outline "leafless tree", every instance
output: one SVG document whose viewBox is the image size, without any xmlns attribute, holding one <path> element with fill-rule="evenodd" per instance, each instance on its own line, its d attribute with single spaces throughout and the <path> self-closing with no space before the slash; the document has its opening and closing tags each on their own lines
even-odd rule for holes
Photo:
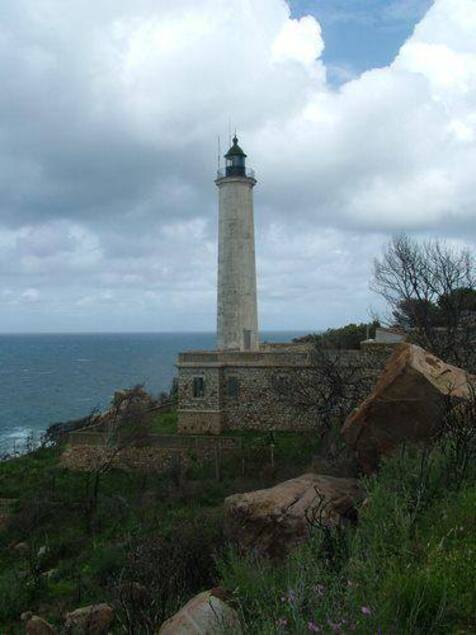
<svg viewBox="0 0 476 635">
<path fill-rule="evenodd" d="M 99 431 L 103 433 L 103 441 L 102 445 L 97 446 L 97 450 L 91 470 L 87 472 L 87 480 L 86 484 L 87 496 L 86 512 L 90 521 L 96 512 L 101 480 L 113 467 L 119 454 L 127 448 L 133 446 L 146 445 L 149 432 L 149 416 L 152 410 L 149 397 L 140 384 L 130 389 L 116 392 L 112 401 L 111 409 L 96 419 Z"/>
<path fill-rule="evenodd" d="M 439 446 L 445 458 L 445 476 L 447 480 L 446 487 L 458 489 L 470 473 L 474 475 L 476 468 L 476 386 L 471 386 L 469 399 L 461 400 L 448 398 L 443 419 L 442 425 L 438 432 Z"/>
<path fill-rule="evenodd" d="M 371 288 L 385 299 L 391 311 L 391 322 L 408 330 L 412 340 L 444 359 L 474 371 L 476 360 L 473 350 L 476 339 L 476 261 L 474 253 L 467 249 L 457 248 L 437 239 L 420 242 L 403 234 L 396 237 L 388 244 L 382 257 L 375 260 Z"/>
<path fill-rule="evenodd" d="M 330 452 L 337 438 L 336 427 L 340 427 L 347 416 L 369 393 L 375 380 L 375 361 L 368 358 L 365 353 L 344 351 L 327 348 L 324 340 L 311 345 L 309 352 L 309 366 L 304 369 L 300 368 L 294 372 L 290 370 L 284 374 L 277 371 L 271 379 L 271 384 L 277 399 L 281 401 L 284 407 L 291 408 L 298 415 L 304 415 L 314 421 L 314 429 L 323 439 L 323 452 Z"/>
<path fill-rule="evenodd" d="M 357 520 L 357 513 L 353 507 L 349 507 L 348 512 L 344 515 L 340 515 L 337 523 L 333 515 L 333 508 L 332 501 L 328 499 L 315 487 L 316 496 L 313 502 L 305 511 L 305 516 L 310 532 L 318 534 L 320 539 L 320 551 L 326 564 L 335 568 L 343 561 L 345 561 L 348 555 L 348 546 L 345 534 L 345 527 L 349 524 L 355 524 Z"/>
</svg>

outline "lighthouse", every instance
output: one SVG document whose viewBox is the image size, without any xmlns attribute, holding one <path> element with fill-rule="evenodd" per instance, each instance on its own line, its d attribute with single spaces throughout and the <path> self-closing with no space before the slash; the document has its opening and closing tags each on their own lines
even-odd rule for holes
<svg viewBox="0 0 476 635">
<path fill-rule="evenodd" d="M 226 165 L 224 170 L 219 170 L 216 181 L 219 197 L 217 317 L 217 350 L 257 351 L 259 347 L 258 328 L 254 228 L 253 189 L 256 184 L 254 172 L 246 167 L 246 155 L 238 144 L 238 139 L 235 134 L 232 146 L 225 155 Z"/>
<path fill-rule="evenodd" d="M 182 352 L 178 358 L 178 432 L 182 434 L 220 434 L 225 431 L 253 430 L 258 431 L 287 430 L 294 431 L 312 429 L 315 424 L 313 412 L 305 413 L 276 399 L 275 388 L 270 380 L 276 373 L 307 378 L 309 371 L 309 351 L 300 344 L 286 343 L 269 345 L 259 343 L 258 328 L 253 203 L 253 194 L 256 183 L 254 172 L 246 166 L 246 157 L 235 134 L 230 148 L 225 156 L 226 164 L 223 170 L 219 169 L 216 180 L 219 200 L 218 239 L 217 332 L 217 350 Z M 219 448 L 225 442 L 227 447 L 239 447 L 237 439 L 230 436 L 219 441 Z M 184 447 L 196 447 L 197 439 L 193 438 L 183 443 Z"/>
</svg>

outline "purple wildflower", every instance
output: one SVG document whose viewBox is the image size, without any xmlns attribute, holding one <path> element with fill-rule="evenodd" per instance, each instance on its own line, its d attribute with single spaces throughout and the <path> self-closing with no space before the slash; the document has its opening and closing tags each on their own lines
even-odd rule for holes
<svg viewBox="0 0 476 635">
<path fill-rule="evenodd" d="M 371 615 L 371 611 L 372 612 L 370 608 L 366 606 L 362 606 L 361 609 L 362 614 L 367 615 L 367 616 Z"/>
<path fill-rule="evenodd" d="M 314 623 L 315 622 L 310 621 L 309 623 L 308 621 L 308 630 L 311 632 L 321 632 L 321 629 L 319 625 Z"/>
</svg>

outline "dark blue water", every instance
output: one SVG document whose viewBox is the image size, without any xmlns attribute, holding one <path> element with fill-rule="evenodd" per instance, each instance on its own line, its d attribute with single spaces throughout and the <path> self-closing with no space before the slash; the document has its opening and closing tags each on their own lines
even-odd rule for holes
<svg viewBox="0 0 476 635">
<path fill-rule="evenodd" d="M 141 383 L 153 394 L 168 390 L 175 373 L 175 364 L 178 351 L 212 349 L 216 346 L 214 334 L 181 334 L 69 334 L 47 335 L 0 335 L 0 451 L 10 450 L 15 443 L 18 448 L 30 432 L 38 436 L 52 423 L 86 416 L 94 407 L 105 409 L 115 390 Z M 262 339 L 269 341 L 287 341 L 300 333 L 263 333 Z"/>
</svg>

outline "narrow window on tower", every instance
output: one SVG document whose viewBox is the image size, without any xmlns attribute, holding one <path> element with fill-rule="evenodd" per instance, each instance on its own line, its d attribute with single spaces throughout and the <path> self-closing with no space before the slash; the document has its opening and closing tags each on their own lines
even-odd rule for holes
<svg viewBox="0 0 476 635">
<path fill-rule="evenodd" d="M 199 398 L 203 398 L 205 395 L 205 381 L 204 377 L 200 376 L 198 376 L 193 378 L 193 397 L 198 399 Z"/>
<path fill-rule="evenodd" d="M 237 377 L 229 377 L 227 383 L 227 394 L 229 398 L 236 399 L 239 397 L 239 381 Z"/>
</svg>

